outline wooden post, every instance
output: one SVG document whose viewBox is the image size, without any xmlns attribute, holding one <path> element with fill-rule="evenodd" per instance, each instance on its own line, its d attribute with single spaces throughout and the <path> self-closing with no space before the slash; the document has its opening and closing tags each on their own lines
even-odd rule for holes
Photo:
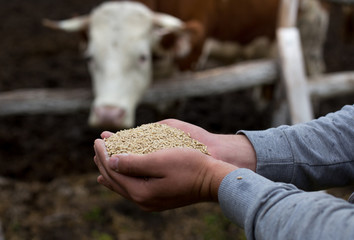
<svg viewBox="0 0 354 240">
<path fill-rule="evenodd" d="M 280 6 L 278 16 L 278 28 L 295 27 L 296 25 L 297 20 L 298 8 L 299 3 L 298 0 L 282 0 L 280 4 Z"/>
<path fill-rule="evenodd" d="M 298 0 L 283 0 L 281 3 L 281 7 L 279 13 L 279 19 L 277 33 L 278 49 L 280 61 L 280 67 L 287 97 L 287 101 L 290 112 L 291 123 L 293 124 L 310 121 L 313 117 L 312 107 L 307 87 L 307 79 L 305 73 L 300 36 L 298 29 L 295 27 L 296 23 L 296 18 L 298 10 Z"/>
<path fill-rule="evenodd" d="M 291 122 L 293 124 L 310 121 L 313 117 L 312 107 L 307 87 L 307 79 L 305 75 L 304 65 L 301 47 L 299 32 L 297 28 L 279 28 L 277 31 L 277 35 L 282 75 L 287 95 L 287 99 L 289 106 Z"/>
</svg>

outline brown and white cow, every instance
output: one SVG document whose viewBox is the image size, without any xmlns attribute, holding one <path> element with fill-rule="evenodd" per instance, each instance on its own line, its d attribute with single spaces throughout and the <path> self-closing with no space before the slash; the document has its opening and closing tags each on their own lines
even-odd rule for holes
<svg viewBox="0 0 354 240">
<path fill-rule="evenodd" d="M 141 3 L 121 1 L 123 2 L 106 2 L 94 9 L 91 14 L 57 22 L 45 21 L 45 25 L 67 31 L 74 31 L 87 30 L 88 42 L 86 53 L 89 63 L 89 68 L 93 81 L 94 102 L 93 102 L 89 120 L 89 125 L 122 128 L 134 126 L 135 109 L 141 97 L 151 82 L 152 68 L 151 64 L 152 54 L 152 49 L 156 49 L 161 36 L 173 33 L 180 37 L 171 50 L 177 57 L 187 55 L 191 48 L 186 35 L 181 31 L 184 27 L 183 22 L 176 18 L 165 14 L 155 13 Z"/>
<path fill-rule="evenodd" d="M 153 55 L 166 57 L 181 70 L 193 69 L 196 65 L 202 52 L 205 41 L 210 37 L 219 41 L 234 41 L 241 45 L 246 44 L 258 37 L 274 38 L 277 19 L 278 8 L 280 0 L 170 0 L 138 0 L 136 1 L 123 1 L 105 2 L 93 10 L 89 15 L 56 22 L 46 20 L 46 25 L 67 31 L 73 31 L 88 30 L 88 44 L 86 53 L 90 60 L 89 67 L 93 80 L 94 94 L 95 98 L 92 107 L 89 121 L 92 126 L 110 126 L 118 128 L 132 127 L 135 122 L 134 116 L 136 107 L 152 79 L 152 63 Z"/>
</svg>

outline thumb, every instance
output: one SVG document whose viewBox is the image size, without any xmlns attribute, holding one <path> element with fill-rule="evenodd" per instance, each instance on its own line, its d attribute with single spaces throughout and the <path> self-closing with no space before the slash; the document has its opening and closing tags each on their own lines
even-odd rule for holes
<svg viewBox="0 0 354 240">
<path fill-rule="evenodd" d="M 113 170 L 121 174 L 129 176 L 138 177 L 153 177 L 158 178 L 163 176 L 161 173 L 161 167 L 158 163 L 158 154 L 150 154 L 141 155 L 137 154 L 124 154 L 114 155 L 110 158 L 108 162 L 108 166 Z"/>
</svg>

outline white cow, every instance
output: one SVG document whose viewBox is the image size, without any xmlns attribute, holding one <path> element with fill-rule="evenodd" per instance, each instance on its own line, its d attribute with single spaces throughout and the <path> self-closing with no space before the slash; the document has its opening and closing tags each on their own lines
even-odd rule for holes
<svg viewBox="0 0 354 240">
<path fill-rule="evenodd" d="M 188 33 L 183 30 L 183 22 L 176 18 L 166 14 L 152 12 L 145 5 L 135 2 L 107 2 L 94 9 L 90 15 L 55 22 L 46 19 L 44 24 L 52 28 L 61 29 L 69 32 L 73 31 L 88 30 L 88 43 L 86 54 L 89 60 L 89 69 L 93 79 L 94 99 L 88 123 L 92 126 L 128 128 L 134 126 L 135 120 L 135 109 L 144 92 L 150 84 L 152 76 L 152 49 L 162 52 L 158 44 L 162 36 L 173 32 L 179 36 L 179 40 L 172 52 L 175 57 L 182 57 L 189 52 Z"/>
</svg>

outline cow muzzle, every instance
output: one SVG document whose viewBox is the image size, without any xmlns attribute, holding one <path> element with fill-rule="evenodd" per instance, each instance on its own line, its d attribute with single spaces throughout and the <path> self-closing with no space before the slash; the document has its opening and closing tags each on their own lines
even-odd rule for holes
<svg viewBox="0 0 354 240">
<path fill-rule="evenodd" d="M 96 106 L 91 113 L 90 120 L 89 122 L 91 126 L 96 127 L 103 128 L 116 129 L 120 129 L 126 127 L 124 123 L 126 112 L 125 114 L 125 110 L 119 107 L 115 106 Z"/>
</svg>

